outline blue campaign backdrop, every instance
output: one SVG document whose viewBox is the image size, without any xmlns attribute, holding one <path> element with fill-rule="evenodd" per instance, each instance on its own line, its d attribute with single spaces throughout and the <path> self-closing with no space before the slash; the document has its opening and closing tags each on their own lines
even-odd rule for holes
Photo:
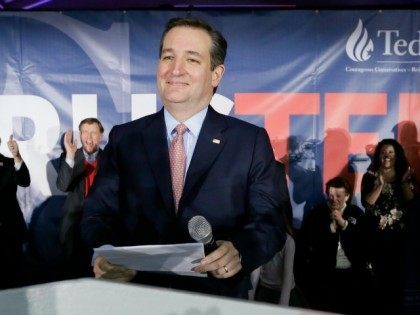
<svg viewBox="0 0 420 315">
<path fill-rule="evenodd" d="M 29 225 L 37 259 L 53 265 L 61 258 L 57 236 L 64 196 L 55 186 L 57 159 L 62 150 L 61 137 L 65 129 L 72 128 L 76 131 L 80 119 L 94 115 L 103 122 L 106 136 L 113 126 L 154 112 L 161 107 L 155 84 L 160 36 L 167 20 L 172 17 L 193 15 L 205 19 L 224 34 L 229 44 L 226 65 L 227 71 L 212 103 L 217 110 L 261 126 L 268 130 L 276 157 L 286 163 L 290 194 L 294 211 L 294 224 L 298 229 L 305 213 L 323 197 L 323 184 L 338 173 L 350 179 L 355 188 L 355 202 L 359 203 L 360 180 L 370 161 L 370 152 L 380 138 L 396 138 L 402 143 L 416 172 L 419 177 L 420 75 L 420 12 L 412 10 L 390 11 L 365 10 L 361 11 L 333 11 L 242 10 L 238 11 L 144 11 L 0 12 L 0 136 L 3 142 L 12 134 L 17 139 L 32 176 L 31 187 L 18 190 L 19 202 Z M 0 152 L 9 155 L 4 144 Z"/>
</svg>

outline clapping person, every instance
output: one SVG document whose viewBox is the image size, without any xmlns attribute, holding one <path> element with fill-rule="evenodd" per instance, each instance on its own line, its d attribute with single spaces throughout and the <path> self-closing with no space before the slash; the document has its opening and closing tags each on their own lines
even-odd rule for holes
<svg viewBox="0 0 420 315">
<path fill-rule="evenodd" d="M 1 254 L 0 267 L 4 274 L 0 277 L 0 289 L 9 288 L 19 286 L 23 283 L 22 275 L 23 273 L 22 267 L 23 255 L 23 244 L 26 240 L 27 236 L 27 228 L 16 196 L 17 186 L 26 187 L 30 185 L 30 176 L 29 171 L 19 151 L 19 147 L 17 142 L 11 134 L 7 146 L 13 158 L 6 157 L 0 153 L 0 198 L 1 202 L 0 219 L 0 250 Z"/>
<path fill-rule="evenodd" d="M 361 189 L 362 197 L 362 203 L 365 208 L 367 217 L 367 239 L 369 247 L 368 251 L 372 265 L 376 286 L 372 295 L 376 297 L 377 311 L 390 312 L 396 315 L 402 311 L 403 265 L 404 249 L 403 242 L 406 217 L 408 204 L 414 198 L 415 188 L 415 182 L 413 174 L 401 145 L 395 139 L 384 139 L 378 143 L 374 152 L 372 162 L 367 171 L 363 176 Z"/>
<path fill-rule="evenodd" d="M 104 129 L 100 121 L 96 118 L 85 118 L 79 124 L 79 128 L 81 148 L 77 148 L 77 139 L 74 139 L 72 130 L 67 130 L 64 136 L 64 143 L 65 151 L 61 154 L 57 180 L 57 187 L 62 191 L 68 193 L 63 208 L 63 216 L 60 229 L 60 241 L 63 247 L 66 259 L 65 276 L 71 278 L 91 275 L 90 265 L 85 252 L 81 245 L 79 227 L 82 216 L 82 204 L 92 185 L 97 171 L 98 162 L 98 158 L 102 150 L 99 145 L 103 135 Z"/>
<path fill-rule="evenodd" d="M 326 187 L 327 200 L 313 209 L 303 222 L 299 247 L 300 255 L 300 264 L 297 272 L 300 273 L 301 284 L 310 307 L 326 311 L 350 314 L 358 314 L 362 308 L 362 290 L 365 279 L 365 265 L 364 248 L 362 244 L 363 238 L 363 212 L 358 206 L 351 204 L 351 197 L 352 187 L 344 177 L 335 177 L 327 182 Z"/>
</svg>

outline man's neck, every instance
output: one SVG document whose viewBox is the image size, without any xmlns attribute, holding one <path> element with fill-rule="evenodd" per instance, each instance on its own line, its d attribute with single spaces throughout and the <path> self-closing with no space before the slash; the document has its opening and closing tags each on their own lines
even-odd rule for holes
<svg viewBox="0 0 420 315">
<path fill-rule="evenodd" d="M 87 151 L 83 149 L 83 151 L 85 155 L 90 155 L 88 156 L 96 154 L 99 150 L 99 148 L 98 148 L 92 152 L 87 152 Z"/>
<path fill-rule="evenodd" d="M 84 156 L 86 160 L 90 163 L 94 162 L 96 160 L 97 154 L 99 150 L 99 148 L 96 148 L 98 149 L 91 153 L 89 153 L 83 149 Z"/>
<path fill-rule="evenodd" d="M 165 106 L 165 108 L 178 122 L 182 123 L 186 121 L 201 111 L 208 106 L 208 104 L 203 106 L 194 108 L 194 111 L 189 108 L 185 108 L 174 106 Z"/>
</svg>

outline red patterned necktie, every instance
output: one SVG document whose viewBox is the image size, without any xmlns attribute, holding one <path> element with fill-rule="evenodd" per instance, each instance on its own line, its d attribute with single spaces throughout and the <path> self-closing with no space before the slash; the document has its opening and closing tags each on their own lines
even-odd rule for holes
<svg viewBox="0 0 420 315">
<path fill-rule="evenodd" d="M 178 210 L 178 205 L 182 194 L 184 183 L 184 178 L 186 163 L 186 155 L 184 146 L 183 135 L 188 129 L 184 124 L 180 124 L 175 127 L 176 134 L 172 141 L 170 145 L 169 152 L 170 163 L 173 194 L 175 205 L 176 213 Z"/>
</svg>

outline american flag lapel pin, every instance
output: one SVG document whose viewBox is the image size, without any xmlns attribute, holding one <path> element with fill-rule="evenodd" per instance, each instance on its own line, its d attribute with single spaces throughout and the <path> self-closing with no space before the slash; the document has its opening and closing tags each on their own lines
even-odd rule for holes
<svg viewBox="0 0 420 315">
<path fill-rule="evenodd" d="M 220 140 L 215 138 L 211 141 L 216 144 L 220 144 Z"/>
</svg>

